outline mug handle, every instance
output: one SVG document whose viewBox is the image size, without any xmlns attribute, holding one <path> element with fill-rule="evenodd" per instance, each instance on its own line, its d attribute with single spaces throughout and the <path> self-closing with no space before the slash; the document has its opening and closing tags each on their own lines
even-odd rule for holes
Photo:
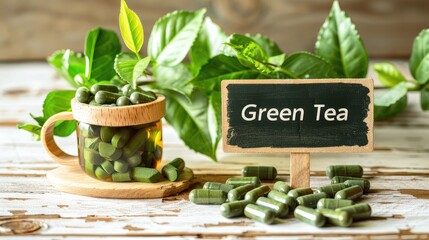
<svg viewBox="0 0 429 240">
<path fill-rule="evenodd" d="M 49 118 L 44 124 L 41 130 L 41 140 L 43 144 L 45 149 L 52 158 L 57 162 L 63 165 L 70 166 L 76 166 L 76 156 L 73 156 L 66 153 L 59 148 L 54 139 L 54 126 L 57 121 L 66 120 L 74 120 L 72 112 L 62 112 L 54 115 Z"/>
</svg>

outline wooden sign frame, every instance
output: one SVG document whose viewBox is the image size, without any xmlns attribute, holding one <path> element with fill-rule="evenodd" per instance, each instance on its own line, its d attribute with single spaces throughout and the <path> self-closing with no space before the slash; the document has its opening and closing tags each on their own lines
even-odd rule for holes
<svg viewBox="0 0 429 240">
<path fill-rule="evenodd" d="M 276 79 L 270 80 L 265 79 L 257 80 L 225 80 L 221 82 L 222 98 L 222 124 L 223 148 L 225 152 L 242 152 L 265 153 L 271 153 L 275 152 L 280 153 L 291 153 L 290 167 L 291 183 L 292 187 L 309 187 L 310 173 L 310 152 L 369 152 L 373 150 L 373 118 L 374 114 L 373 103 L 374 99 L 373 88 L 374 88 L 373 79 L 365 78 L 363 79 L 296 79 L 280 80 Z M 323 84 L 325 83 L 336 83 L 359 84 L 369 89 L 368 96 L 370 100 L 366 117 L 364 120 L 368 128 L 367 137 L 368 141 L 365 146 L 346 146 L 312 147 L 302 147 L 280 148 L 265 147 L 251 148 L 243 148 L 228 144 L 227 134 L 230 127 L 228 119 L 228 85 L 233 84 L 237 85 L 241 84 L 245 85 L 254 84 L 258 85 L 275 84 Z"/>
</svg>

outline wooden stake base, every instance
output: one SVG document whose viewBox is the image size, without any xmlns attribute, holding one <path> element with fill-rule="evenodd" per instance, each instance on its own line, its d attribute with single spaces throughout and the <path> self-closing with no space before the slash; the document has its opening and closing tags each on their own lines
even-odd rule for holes
<svg viewBox="0 0 429 240">
<path fill-rule="evenodd" d="M 172 182 L 165 180 L 161 182 L 155 183 L 129 182 L 106 182 L 100 181 L 89 176 L 77 165 L 73 166 L 61 166 L 47 173 L 47 177 L 50 183 L 57 189 L 64 192 L 81 195 L 94 197 L 109 198 L 139 199 L 150 198 L 159 198 L 173 195 L 187 189 L 193 176 L 192 170 L 188 168 L 185 168 L 178 181 Z"/>
</svg>

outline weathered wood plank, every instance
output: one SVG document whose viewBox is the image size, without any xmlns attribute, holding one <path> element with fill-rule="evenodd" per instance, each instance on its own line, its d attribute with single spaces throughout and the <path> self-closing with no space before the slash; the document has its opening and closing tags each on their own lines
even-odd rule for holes
<svg viewBox="0 0 429 240">
<path fill-rule="evenodd" d="M 44 59 L 55 50 L 69 48 L 79 52 L 83 50 L 85 34 L 90 29 L 100 26 L 118 31 L 119 1 L 111 1 L 95 0 L 91 1 L 77 0 L 72 2 L 65 0 L 46 0 L 42 2 L 35 0 L 16 0 L 12 1 L 0 1 L 0 46 L 2 50 L 0 61 L 19 60 L 36 60 Z M 155 20 L 167 13 L 179 9 L 194 10 L 204 7 L 208 8 L 208 14 L 217 23 L 223 27 L 227 33 L 261 33 L 269 36 L 278 42 L 282 49 L 288 52 L 300 50 L 313 50 L 316 37 L 319 29 L 328 14 L 332 1 L 302 0 L 277 0 L 267 1 L 251 0 L 247 1 L 233 0 L 190 1 L 182 0 L 171 1 L 165 0 L 147 0 L 143 1 L 129 0 L 128 5 L 135 10 L 141 18 L 148 38 Z M 423 0 L 381 0 L 375 1 L 351 0 L 341 2 L 342 6 L 352 18 L 362 36 L 371 55 L 378 57 L 405 57 L 409 56 L 413 38 L 422 30 L 427 27 L 429 23 L 426 16 L 429 3 Z"/>
</svg>

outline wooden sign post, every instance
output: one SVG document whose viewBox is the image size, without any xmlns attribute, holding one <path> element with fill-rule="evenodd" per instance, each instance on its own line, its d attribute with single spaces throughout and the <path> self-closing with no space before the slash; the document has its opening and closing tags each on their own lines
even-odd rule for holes
<svg viewBox="0 0 429 240">
<path fill-rule="evenodd" d="M 290 183 L 292 187 L 310 187 L 310 152 L 368 152 L 373 150 L 373 79 L 313 79 L 310 80 L 222 80 L 222 121 L 223 147 L 225 152 L 257 152 L 261 153 L 274 152 L 289 152 L 291 157 L 290 162 Z"/>
</svg>

